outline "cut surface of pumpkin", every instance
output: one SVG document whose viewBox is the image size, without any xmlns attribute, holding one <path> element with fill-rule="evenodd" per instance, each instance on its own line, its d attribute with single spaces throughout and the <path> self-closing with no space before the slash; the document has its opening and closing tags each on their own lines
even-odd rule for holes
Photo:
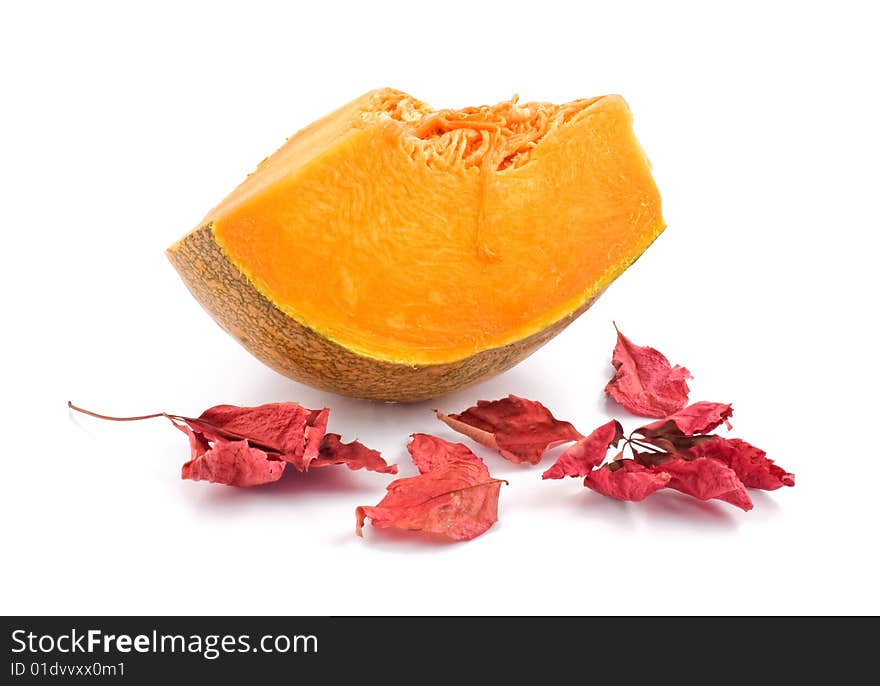
<svg viewBox="0 0 880 686">
<path fill-rule="evenodd" d="M 442 394 L 508 368 L 551 337 L 580 313 L 651 244 L 664 227 L 659 196 L 648 162 L 633 133 L 629 108 L 620 96 L 605 96 L 559 105 L 512 100 L 492 106 L 436 110 L 401 91 L 373 90 L 294 135 L 167 253 L 189 287 L 214 318 L 262 360 L 289 376 L 340 393 L 389 400 L 413 400 Z"/>
</svg>

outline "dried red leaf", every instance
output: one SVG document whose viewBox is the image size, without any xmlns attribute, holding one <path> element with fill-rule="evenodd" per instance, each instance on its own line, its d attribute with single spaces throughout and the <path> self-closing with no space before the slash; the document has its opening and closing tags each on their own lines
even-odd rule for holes
<svg viewBox="0 0 880 686">
<path fill-rule="evenodd" d="M 552 466 L 542 474 L 542 479 L 559 479 L 567 476 L 578 477 L 588 476 L 593 468 L 603 463 L 610 445 L 616 447 L 618 443 L 623 437 L 623 429 L 619 421 L 613 420 L 596 429 L 588 436 L 578 441 L 563 452 Z"/>
<path fill-rule="evenodd" d="M 608 464 L 604 467 L 594 470 L 585 477 L 584 485 L 594 491 L 603 495 L 621 500 L 639 502 L 656 492 L 666 487 L 671 478 L 669 474 L 654 471 L 628 459 L 620 459 Z"/>
<path fill-rule="evenodd" d="M 174 423 L 174 426 L 186 434 L 189 440 L 191 455 L 191 461 L 195 460 L 205 454 L 211 448 L 211 444 L 203 434 L 195 432 L 188 426 Z"/>
<path fill-rule="evenodd" d="M 329 416 L 329 408 L 323 408 L 319 410 L 311 410 L 310 414 L 306 421 L 306 425 L 304 433 L 303 461 L 304 469 L 308 469 L 311 462 L 319 456 L 325 435 Z"/>
<path fill-rule="evenodd" d="M 484 465 L 473 459 L 447 461 L 415 477 L 394 480 L 388 487 L 386 495 L 378 505 L 356 507 L 356 531 L 361 537 L 364 520 L 369 516 L 373 525 L 382 528 L 395 528 L 433 533 L 458 541 L 469 540 L 485 532 L 497 521 L 497 507 L 501 481 L 490 477 Z"/>
<path fill-rule="evenodd" d="M 301 471 L 307 470 L 311 461 L 317 458 L 326 428 L 329 409 L 311 410 L 291 402 L 271 403 L 253 407 L 240 407 L 232 405 L 219 405 L 208 409 L 195 419 L 181 418 L 195 431 L 204 435 L 211 441 L 217 438 L 232 439 L 246 439 L 253 445 L 278 454 Z"/>
<path fill-rule="evenodd" d="M 450 442 L 435 436 L 421 433 L 412 434 L 412 439 L 407 447 L 413 461 L 420 473 L 425 473 L 436 469 L 454 461 L 469 460 L 479 464 L 487 476 L 490 472 L 482 460 L 463 444 Z"/>
<path fill-rule="evenodd" d="M 570 423 L 555 419 L 550 411 L 540 403 L 511 395 L 506 398 L 493 401 L 478 401 L 477 405 L 457 414 L 448 415 L 435 410 L 437 417 L 453 429 L 471 438 L 482 445 L 496 450 L 505 458 L 515 463 L 537 464 L 545 451 L 561 444 L 584 438 Z"/>
<path fill-rule="evenodd" d="M 795 486 L 795 475 L 787 472 L 766 456 L 766 452 L 740 439 L 729 439 L 718 436 L 711 436 L 712 440 L 698 444 L 689 449 L 684 457 L 691 459 L 697 459 L 703 457 L 715 459 L 731 468 L 745 487 L 766 490 L 774 490 L 784 486 Z"/>
<path fill-rule="evenodd" d="M 705 457 L 701 457 L 693 460 L 675 458 L 654 468 L 657 473 L 670 475 L 668 487 L 702 500 L 718 499 L 729 503 L 746 511 L 752 509 L 753 505 L 744 485 L 733 470 L 719 461 Z"/>
<path fill-rule="evenodd" d="M 706 434 L 724 423 L 730 428 L 728 420 L 733 411 L 732 406 L 728 404 L 701 401 L 693 404 L 668 417 L 635 430 L 648 441 L 670 452 L 682 453 L 694 446 L 709 439 L 698 435 Z"/>
<path fill-rule="evenodd" d="M 309 467 L 313 468 L 344 464 L 350 469 L 355 470 L 362 469 L 382 473 L 396 474 L 398 470 L 397 465 L 388 465 L 379 452 L 369 448 L 358 441 L 343 443 L 340 435 L 333 433 L 325 434 L 320 447 L 318 456 L 310 462 Z"/>
<path fill-rule="evenodd" d="M 605 389 L 606 393 L 631 413 L 644 417 L 659 418 L 675 413 L 687 404 L 689 390 L 686 380 L 693 377 L 687 369 L 677 365 L 673 367 L 665 356 L 654 348 L 635 345 L 614 324 L 618 336 L 612 359 L 615 372 Z"/>
<path fill-rule="evenodd" d="M 249 487 L 277 481 L 282 475 L 286 464 L 283 460 L 273 459 L 263 450 L 253 447 L 246 441 L 230 441 L 223 439 L 216 439 L 211 447 L 204 438 L 196 434 L 187 427 L 180 428 L 189 435 L 193 457 L 182 466 L 181 477 L 197 481 L 202 480 L 222 484 L 241 487 Z"/>
<path fill-rule="evenodd" d="M 386 463 L 377 452 L 356 441 L 344 445 L 338 434 L 325 434 L 329 413 L 329 409 L 312 410 L 293 403 L 273 403 L 252 407 L 221 405 L 210 408 L 196 418 L 162 412 L 134 417 L 117 417 L 99 414 L 67 403 L 71 409 L 100 419 L 114 421 L 135 421 L 163 417 L 189 436 L 191 459 L 183 466 L 182 475 L 185 479 L 204 480 L 239 486 L 250 486 L 277 480 L 282 474 L 286 464 L 292 464 L 301 471 L 306 471 L 310 465 L 320 467 L 344 463 L 353 470 L 362 468 L 383 473 L 397 473 L 397 467 Z"/>
</svg>

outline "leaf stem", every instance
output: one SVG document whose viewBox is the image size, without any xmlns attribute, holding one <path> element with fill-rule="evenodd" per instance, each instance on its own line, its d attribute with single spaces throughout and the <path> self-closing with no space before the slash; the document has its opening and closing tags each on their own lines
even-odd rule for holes
<svg viewBox="0 0 880 686">
<path fill-rule="evenodd" d="M 68 407 L 73 410 L 98 419 L 119 422 L 136 421 L 162 417 L 167 418 L 171 423 L 180 428 L 179 422 L 188 425 L 191 430 L 199 432 L 199 427 L 205 428 L 227 440 L 244 440 L 249 442 L 251 446 L 272 453 L 285 454 L 283 449 L 257 441 L 247 436 L 227 429 L 200 418 L 193 418 L 162 412 L 138 416 L 122 417 L 105 415 L 81 408 L 68 401 Z"/>
<path fill-rule="evenodd" d="M 121 417 L 104 415 L 76 406 L 70 401 L 68 401 L 68 407 L 73 410 L 98 419 L 113 421 L 136 421 L 162 417 L 172 419 L 172 415 L 162 412 L 139 416 Z"/>
<path fill-rule="evenodd" d="M 652 453 L 659 453 L 663 451 L 657 449 L 656 447 L 646 443 L 631 438 L 627 441 L 631 446 L 634 445 L 638 446 Z"/>
</svg>

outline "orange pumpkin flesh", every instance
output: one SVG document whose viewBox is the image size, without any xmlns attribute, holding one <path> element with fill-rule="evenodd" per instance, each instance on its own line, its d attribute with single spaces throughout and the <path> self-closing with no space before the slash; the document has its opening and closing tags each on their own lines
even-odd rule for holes
<svg viewBox="0 0 880 686">
<path fill-rule="evenodd" d="M 630 110 L 618 95 L 563 104 L 507 102 L 490 107 L 435 111 L 404 93 L 383 89 L 368 93 L 296 134 L 207 215 L 199 228 L 169 249 L 169 256 L 191 290 L 214 317 L 258 357 L 289 376 L 339 393 L 388 400 L 416 400 L 448 392 L 507 368 L 560 330 L 645 250 L 663 229 L 659 196 L 648 163 L 632 131 Z"/>
</svg>

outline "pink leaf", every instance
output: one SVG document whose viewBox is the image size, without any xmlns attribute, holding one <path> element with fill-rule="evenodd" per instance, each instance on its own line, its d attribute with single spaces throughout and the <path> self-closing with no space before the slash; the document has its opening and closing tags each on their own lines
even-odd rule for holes
<svg viewBox="0 0 880 686">
<path fill-rule="evenodd" d="M 388 487 L 386 495 L 378 505 L 356 507 L 356 532 L 361 535 L 365 518 L 370 518 L 374 527 L 395 528 L 437 534 L 456 541 L 469 540 L 485 532 L 497 521 L 497 507 L 501 481 L 490 477 L 483 466 L 472 459 L 450 461 L 417 476 L 393 481 Z"/>
<path fill-rule="evenodd" d="M 584 437 L 568 422 L 557 420 L 546 407 L 537 402 L 511 395 L 506 398 L 494 401 L 478 401 L 477 405 L 459 414 L 445 414 L 436 410 L 437 417 L 453 429 L 468 436 L 478 443 L 498 451 L 505 458 L 515 463 L 537 464 L 545 451 L 561 444 L 577 440 Z"/>
<path fill-rule="evenodd" d="M 183 465 L 181 475 L 183 479 L 200 480 L 240 487 L 249 487 L 276 481 L 282 476 L 286 462 L 270 458 L 263 450 L 250 446 L 247 441 L 230 441 L 218 439 L 202 453 L 193 455 L 192 459 Z M 189 428 L 184 428 L 191 438 L 194 454 L 197 446 L 201 448 L 200 439 L 195 438 Z"/>
<path fill-rule="evenodd" d="M 654 348 L 637 346 L 623 335 L 615 325 L 618 337 L 612 358 L 615 374 L 606 386 L 605 392 L 626 409 L 636 415 L 655 418 L 664 417 L 677 411 L 687 404 L 689 390 L 686 380 L 692 377 L 686 368 L 677 365 L 673 368 L 665 356 Z"/>
<path fill-rule="evenodd" d="M 689 461 L 681 458 L 675 458 L 654 468 L 657 473 L 665 473 L 671 477 L 668 487 L 702 500 L 719 499 L 747 511 L 753 508 L 753 504 L 744 486 L 734 471 L 719 461 L 704 457 Z"/>
<path fill-rule="evenodd" d="M 559 479 L 567 476 L 580 477 L 588 475 L 594 468 L 603 462 L 610 446 L 616 446 L 623 437 L 623 430 L 621 424 L 615 419 L 595 429 L 589 436 L 578 441 L 563 452 L 552 466 L 544 472 L 542 479 Z"/>
<path fill-rule="evenodd" d="M 308 469 L 312 461 L 318 458 L 322 447 L 329 416 L 329 408 L 323 408 L 319 410 L 311 410 L 306 420 L 303 438 L 303 448 L 301 462 L 303 471 Z M 290 461 L 297 465 L 297 458 L 292 455 Z M 359 443 L 357 445 L 366 448 Z M 347 452 L 351 455 L 351 451 Z"/>
<path fill-rule="evenodd" d="M 195 432 L 202 433 L 209 441 L 219 437 L 227 440 L 246 439 L 253 446 L 278 454 L 301 471 L 306 471 L 309 462 L 317 457 L 327 423 L 328 409 L 311 410 L 292 402 L 266 404 L 254 407 L 240 407 L 232 405 L 221 405 L 210 408 L 194 420 L 183 418 Z"/>
<path fill-rule="evenodd" d="M 637 429 L 635 433 L 641 434 L 649 441 L 670 452 L 681 452 L 706 439 L 690 440 L 680 440 L 687 438 L 705 434 L 715 429 L 722 423 L 729 425 L 728 420 L 733 411 L 732 406 L 728 404 L 708 402 L 703 401 L 695 403 L 670 416 Z"/>
<path fill-rule="evenodd" d="M 656 492 L 666 487 L 671 477 L 667 474 L 655 472 L 631 460 L 619 460 L 589 473 L 585 478 L 584 485 L 594 491 L 603 495 L 621 500 L 639 502 Z"/>
<path fill-rule="evenodd" d="M 479 465 L 488 476 L 489 471 L 482 459 L 477 456 L 466 446 L 460 443 L 453 443 L 432 435 L 421 433 L 412 434 L 412 440 L 407 447 L 413 461 L 420 473 L 425 473 L 442 467 L 453 461 L 472 461 Z"/>
<path fill-rule="evenodd" d="M 795 476 L 780 467 L 767 457 L 764 451 L 740 439 L 729 439 L 714 435 L 711 441 L 701 443 L 689 449 L 684 457 L 691 459 L 703 457 L 715 459 L 731 468 L 746 487 L 765 490 L 774 490 L 784 486 L 795 486 Z"/>
<path fill-rule="evenodd" d="M 325 434 L 320 447 L 318 456 L 310 462 L 310 468 L 344 464 L 350 469 L 354 470 L 363 469 L 381 473 L 396 474 L 398 470 L 397 465 L 388 465 L 379 452 L 369 448 L 358 441 L 353 441 L 347 444 L 342 442 L 340 435 L 333 433 Z"/>
</svg>

